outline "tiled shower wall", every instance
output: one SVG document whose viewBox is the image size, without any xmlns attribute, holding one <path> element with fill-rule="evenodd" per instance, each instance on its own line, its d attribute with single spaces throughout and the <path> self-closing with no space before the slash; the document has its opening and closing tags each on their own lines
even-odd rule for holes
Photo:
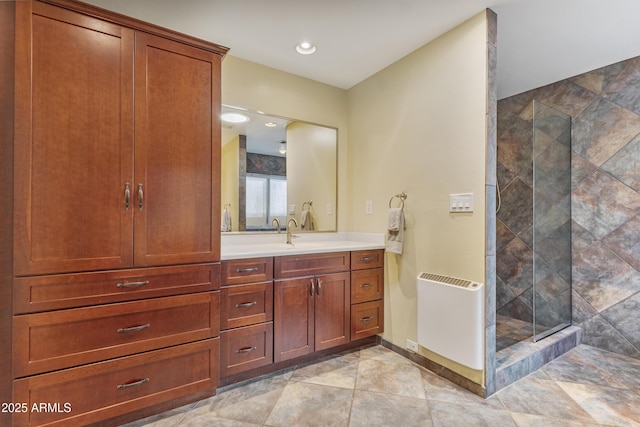
<svg viewBox="0 0 640 427">
<path fill-rule="evenodd" d="M 582 327 L 582 343 L 640 359 L 640 247 L 640 56 L 505 99 L 498 101 L 498 174 L 514 180 L 513 165 L 518 163 L 524 174 L 510 195 L 503 196 L 503 208 L 508 212 L 510 203 L 528 203 L 532 189 L 527 184 L 527 171 L 524 165 L 527 140 L 531 141 L 531 102 L 535 99 L 572 117 L 572 246 L 572 304 L 573 324 Z M 527 305 L 516 301 L 519 289 L 506 286 L 499 276 L 510 272 L 517 274 L 531 267 L 526 251 L 530 231 L 527 226 L 528 218 L 519 218 L 521 231 L 515 234 L 498 221 L 496 228 L 497 240 L 497 310 L 507 311 L 511 314 L 527 314 Z"/>
</svg>

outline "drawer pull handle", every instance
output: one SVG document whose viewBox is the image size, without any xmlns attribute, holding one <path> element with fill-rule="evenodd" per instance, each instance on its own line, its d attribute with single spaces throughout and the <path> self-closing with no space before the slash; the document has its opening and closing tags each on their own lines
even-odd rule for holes
<svg viewBox="0 0 640 427">
<path fill-rule="evenodd" d="M 147 280 L 145 281 L 132 282 L 124 283 L 118 283 L 116 286 L 119 288 L 125 288 L 138 287 L 144 285 L 149 284 L 149 281 Z"/>
<path fill-rule="evenodd" d="M 320 296 L 321 290 L 321 281 L 318 277 L 317 282 L 317 295 Z"/>
<path fill-rule="evenodd" d="M 311 279 L 310 280 L 310 295 L 313 299 L 315 291 L 315 286 L 313 278 Z"/>
<path fill-rule="evenodd" d="M 372 316 L 366 316 L 368 317 L 364 317 L 360 319 L 363 322 L 368 322 L 372 320 L 373 320 L 374 317 Z"/>
<path fill-rule="evenodd" d="M 138 186 L 138 208 L 141 212 L 143 209 L 144 203 L 144 199 L 143 184 L 139 183 Z"/>
<path fill-rule="evenodd" d="M 123 384 L 121 384 L 117 385 L 117 389 L 125 389 L 127 388 L 139 386 L 150 381 L 148 377 L 143 379 Z"/>
<path fill-rule="evenodd" d="M 374 285 L 371 283 L 365 283 L 360 285 L 361 288 L 366 288 L 364 289 L 372 287 Z"/>
<path fill-rule="evenodd" d="M 377 258 L 373 257 L 362 257 L 359 259 L 363 262 L 368 263 L 375 260 Z"/>
<path fill-rule="evenodd" d="M 252 351 L 256 350 L 256 346 L 251 346 L 253 347 L 246 347 L 236 350 L 236 354 L 244 353 L 248 353 Z"/>
<path fill-rule="evenodd" d="M 236 271 L 238 273 L 248 273 L 253 272 L 258 270 L 258 268 L 256 267 L 252 267 L 250 268 L 237 268 Z"/>
<path fill-rule="evenodd" d="M 130 200 L 130 183 L 126 182 L 128 183 L 125 183 L 125 194 L 124 192 L 125 198 L 125 210 L 129 210 Z"/>
<path fill-rule="evenodd" d="M 141 325 L 138 326 L 124 328 L 120 328 L 116 331 L 119 333 L 127 333 L 140 331 L 146 329 L 150 327 L 149 323 Z"/>
<path fill-rule="evenodd" d="M 257 301 L 251 301 L 253 302 L 248 302 L 236 304 L 235 307 L 238 308 L 247 308 L 257 304 Z"/>
</svg>

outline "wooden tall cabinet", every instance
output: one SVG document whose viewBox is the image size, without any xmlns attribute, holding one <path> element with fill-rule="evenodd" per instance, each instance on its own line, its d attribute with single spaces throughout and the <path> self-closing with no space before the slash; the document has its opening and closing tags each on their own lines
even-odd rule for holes
<svg viewBox="0 0 640 427">
<path fill-rule="evenodd" d="M 0 280 L 2 296 L 14 300 L 9 315 L 0 316 L 0 345 L 10 361 L 11 383 L 0 381 L 2 402 L 60 399 L 73 407 L 69 413 L 18 413 L 11 420 L 15 425 L 82 425 L 134 414 L 143 415 L 215 393 L 219 378 L 220 198 L 220 67 L 226 48 L 71 0 L 16 1 L 0 7 L 2 76 L 3 109 L 14 122 L 0 126 L 2 149 L 13 161 L 2 161 L 8 181 L 0 184 L 0 222 L 3 243 L 0 249 L 13 263 L 4 262 Z M 73 383 L 99 389 L 96 396 L 69 391 Z"/>
</svg>

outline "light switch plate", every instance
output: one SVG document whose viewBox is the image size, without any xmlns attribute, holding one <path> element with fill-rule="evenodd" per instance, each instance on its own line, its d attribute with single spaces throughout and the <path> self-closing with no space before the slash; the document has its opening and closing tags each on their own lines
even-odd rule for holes
<svg viewBox="0 0 640 427">
<path fill-rule="evenodd" d="M 373 204 L 372 200 L 366 200 L 365 203 L 365 214 L 372 214 L 373 212 Z"/>
<path fill-rule="evenodd" d="M 449 212 L 454 213 L 458 213 L 473 212 L 474 208 L 474 193 L 460 193 L 458 194 L 450 194 Z"/>
</svg>

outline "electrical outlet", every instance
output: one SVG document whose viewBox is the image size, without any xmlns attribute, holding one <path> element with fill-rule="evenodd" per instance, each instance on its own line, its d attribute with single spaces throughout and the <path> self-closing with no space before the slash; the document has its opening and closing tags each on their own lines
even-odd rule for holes
<svg viewBox="0 0 640 427">
<path fill-rule="evenodd" d="M 406 341 L 406 348 L 411 351 L 418 353 L 418 344 L 415 342 L 408 339 Z"/>
<path fill-rule="evenodd" d="M 372 200 L 366 200 L 365 203 L 365 214 L 369 215 L 373 213 L 373 204 Z"/>
</svg>

